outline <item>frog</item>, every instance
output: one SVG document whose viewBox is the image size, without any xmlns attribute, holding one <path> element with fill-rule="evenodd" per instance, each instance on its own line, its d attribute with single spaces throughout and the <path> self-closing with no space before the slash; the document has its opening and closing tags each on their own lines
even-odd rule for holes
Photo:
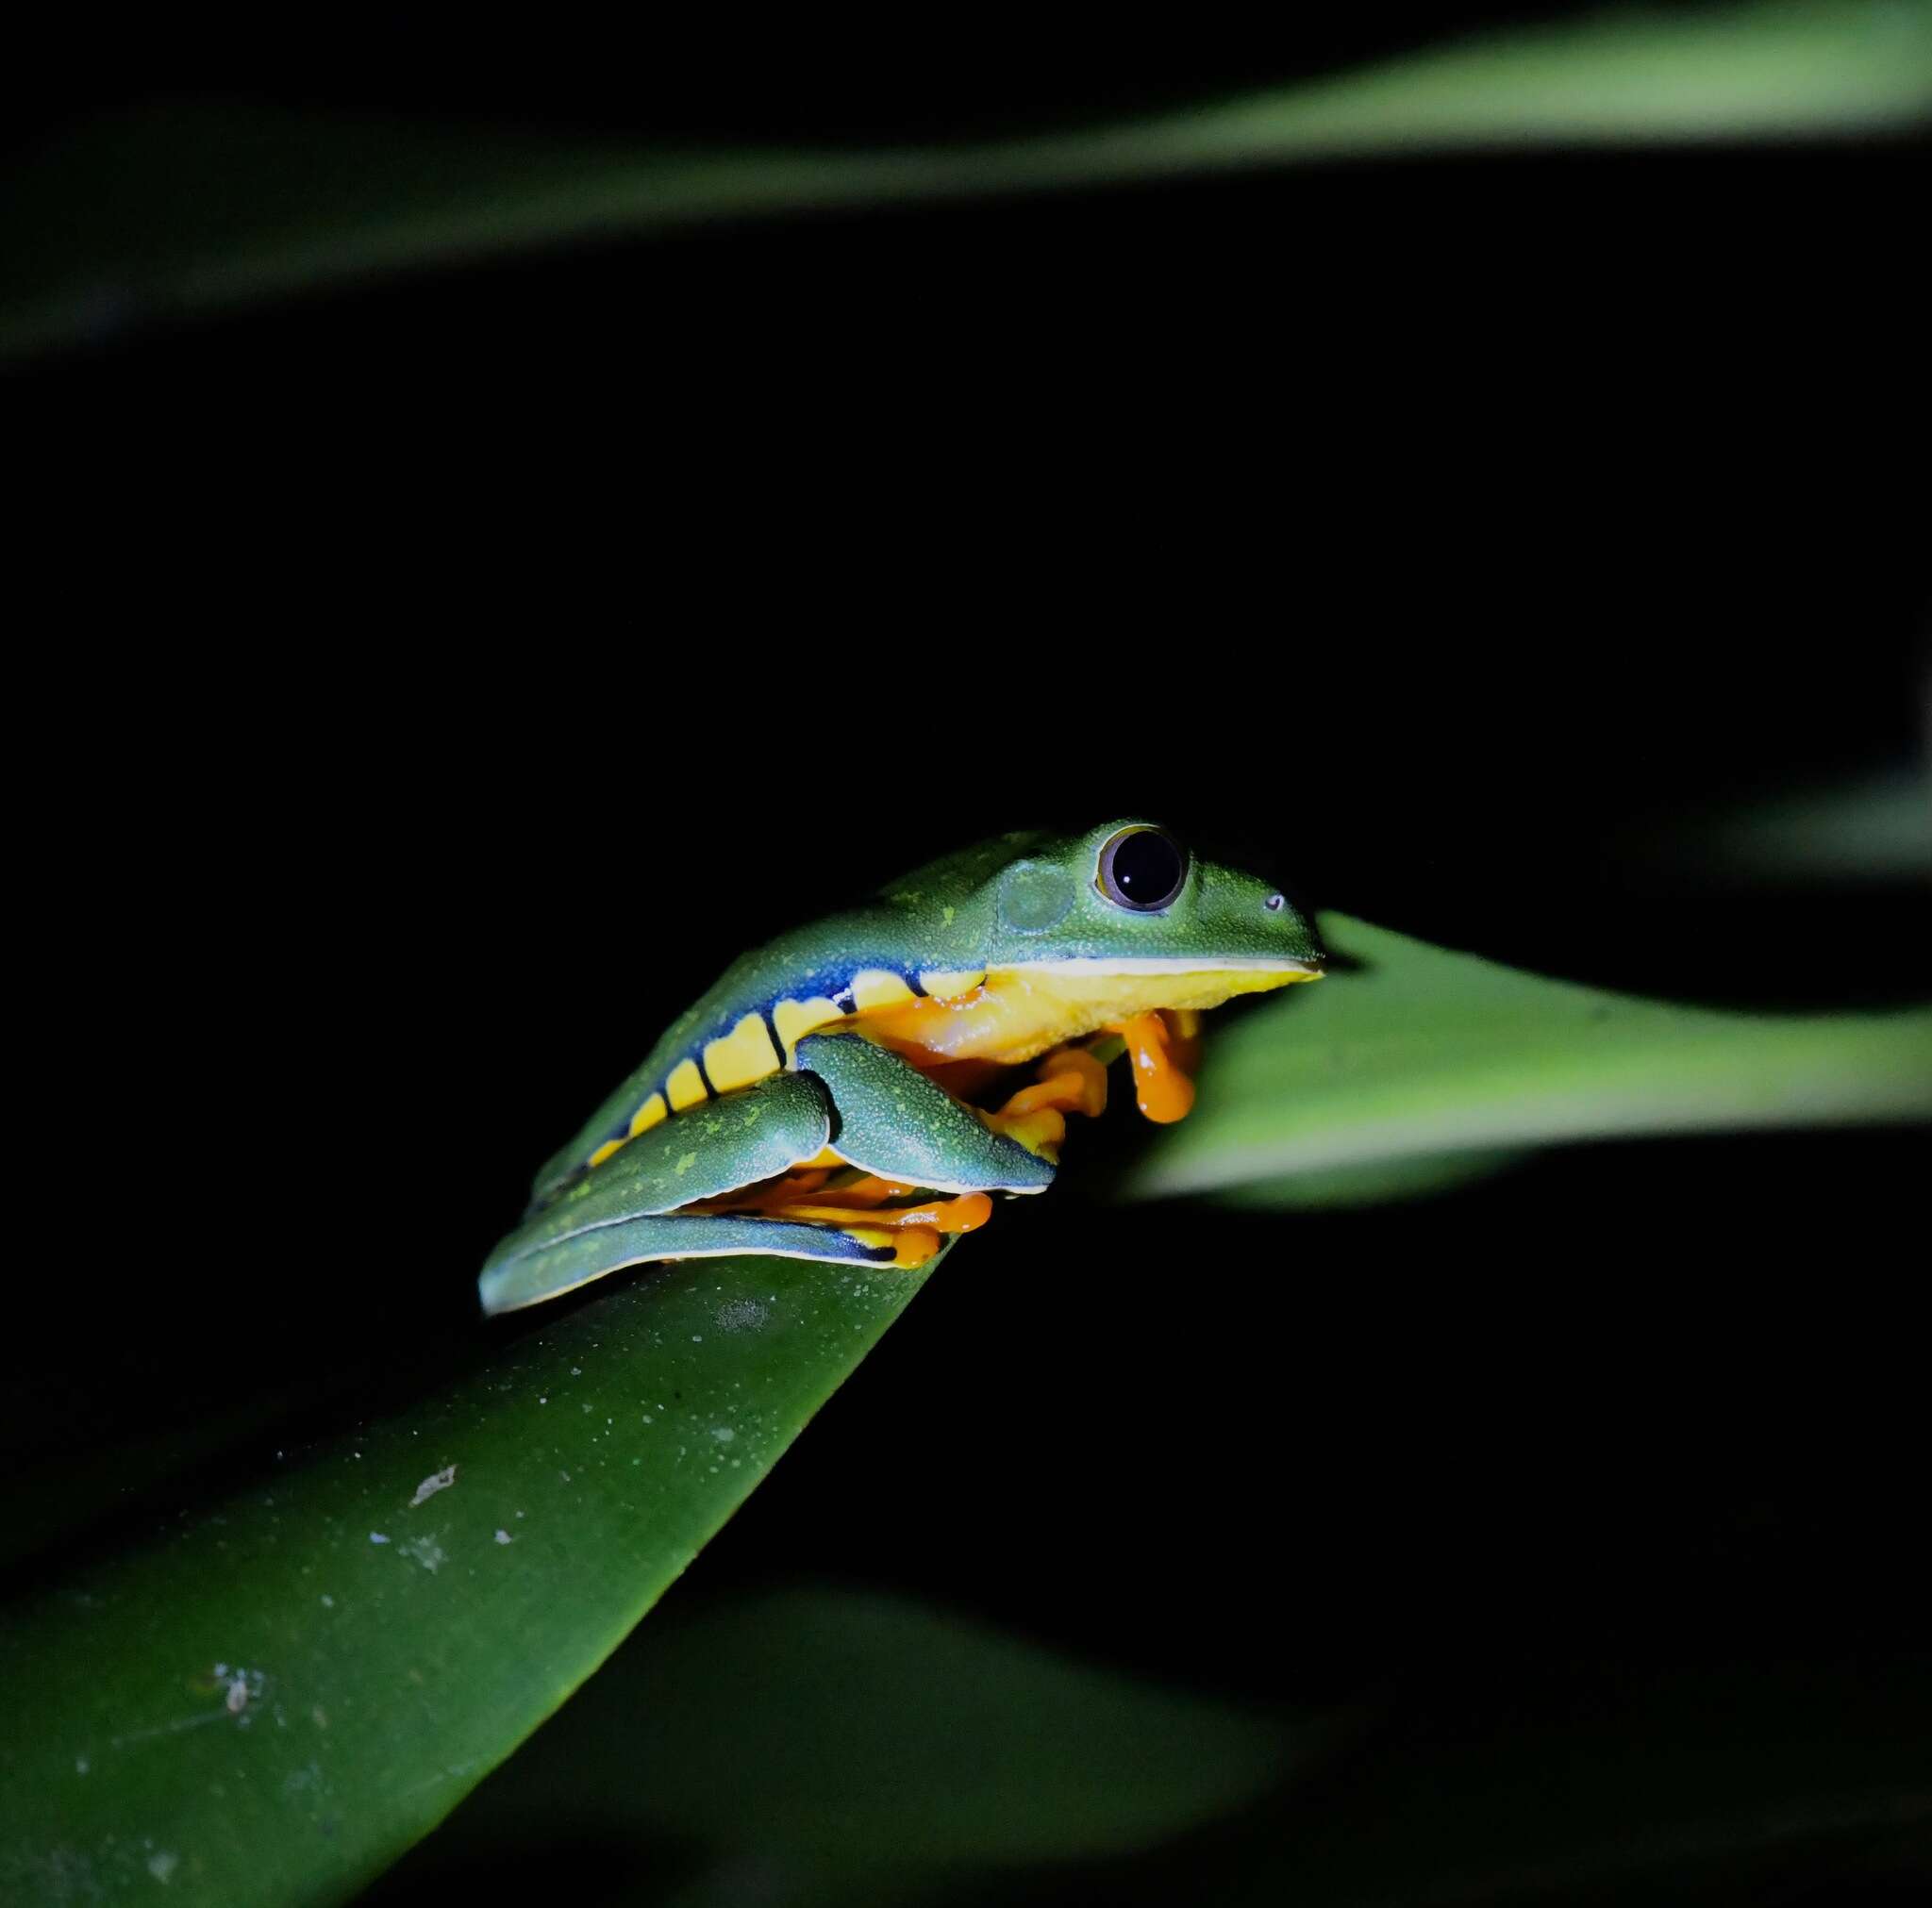
<svg viewBox="0 0 1932 1908">
<path fill-rule="evenodd" d="M 762 1254 L 852 1266 L 914 1269 L 991 1218 L 994 1200 L 1038 1195 L 1054 1182 L 1070 1115 L 1094 1119 L 1107 1107 L 1109 1066 L 1126 1058 L 1140 1112 L 1159 1125 L 1184 1118 L 1193 1103 L 1201 1014 L 1229 1001 L 1322 978 L 1326 957 L 1311 920 L 1273 883 L 1200 857 L 1159 822 L 1127 818 L 1075 833 L 1017 831 L 930 862 L 860 905 L 788 933 L 736 958 L 537 1175 L 524 1220 L 490 1253 L 478 1279 L 486 1314 L 541 1303 L 625 1268 L 724 1255 Z"/>
</svg>

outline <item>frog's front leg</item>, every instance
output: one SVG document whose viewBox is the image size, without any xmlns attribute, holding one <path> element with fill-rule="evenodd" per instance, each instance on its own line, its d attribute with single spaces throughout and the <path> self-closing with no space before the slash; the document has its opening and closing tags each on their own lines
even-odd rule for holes
<svg viewBox="0 0 1932 1908">
<path fill-rule="evenodd" d="M 815 1226 L 759 1218 L 687 1213 L 680 1209 L 787 1172 L 822 1153 L 832 1130 L 828 1094 L 816 1079 L 784 1072 L 742 1091 L 675 1116 L 633 1139 L 503 1240 L 487 1262 L 479 1281 L 484 1309 L 493 1314 L 538 1302 L 624 1267 L 667 1258 L 753 1253 L 840 1261 L 893 1262 L 892 1245 Z"/>
<path fill-rule="evenodd" d="M 1052 1162 L 988 1125 L 982 1118 L 887 1048 L 856 1035 L 808 1036 L 796 1046 L 797 1068 L 821 1079 L 830 1092 L 835 1115 L 830 1145 L 841 1158 L 883 1180 L 938 1192 L 1038 1192 L 1050 1184 L 1056 1171 Z"/>
</svg>

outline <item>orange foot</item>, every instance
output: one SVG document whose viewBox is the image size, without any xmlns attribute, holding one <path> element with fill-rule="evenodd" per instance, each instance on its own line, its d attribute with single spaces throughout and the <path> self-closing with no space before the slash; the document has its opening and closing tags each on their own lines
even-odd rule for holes
<svg viewBox="0 0 1932 1908">
<path fill-rule="evenodd" d="M 1138 1107 L 1146 1118 L 1159 1123 L 1171 1123 L 1185 1118 L 1196 1098 L 1193 1082 L 1183 1069 L 1194 1056 L 1194 1016 L 1152 1012 L 1132 1017 L 1108 1030 L 1124 1039 L 1132 1064 Z"/>
<path fill-rule="evenodd" d="M 895 1266 L 908 1269 L 922 1265 L 938 1252 L 942 1236 L 972 1231 L 988 1222 L 992 1203 L 985 1193 L 971 1193 L 908 1206 L 870 1205 L 864 1203 L 840 1203 L 836 1193 L 824 1203 L 773 1205 L 762 1209 L 762 1217 L 842 1230 L 871 1246 L 891 1245 Z"/>
<path fill-rule="evenodd" d="M 808 1169 L 784 1175 L 754 1188 L 701 1203 L 686 1210 L 745 1215 L 842 1230 L 873 1247 L 891 1246 L 896 1267 L 909 1269 L 924 1264 L 938 1252 L 942 1236 L 975 1230 L 991 1218 L 991 1201 L 980 1192 L 908 1205 L 891 1205 L 888 1201 L 908 1199 L 917 1188 L 863 1173 L 837 1186 L 826 1186 L 827 1171 Z"/>
<path fill-rule="evenodd" d="M 1054 1161 L 1066 1131 L 1065 1113 L 1077 1112 L 1092 1119 L 1104 1111 L 1107 1102 L 1107 1069 L 1090 1054 L 1077 1048 L 1064 1048 L 1048 1054 L 1041 1063 L 1036 1083 L 1014 1093 L 997 1112 L 982 1112 L 980 1117 L 991 1129 L 1012 1139 L 1036 1154 Z"/>
</svg>

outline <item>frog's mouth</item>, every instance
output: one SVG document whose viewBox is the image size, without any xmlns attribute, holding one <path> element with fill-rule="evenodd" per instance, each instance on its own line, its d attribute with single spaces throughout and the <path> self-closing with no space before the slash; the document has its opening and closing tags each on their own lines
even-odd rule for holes
<svg viewBox="0 0 1932 1908">
<path fill-rule="evenodd" d="M 1144 1015 L 1159 1012 L 1196 1013 L 1235 998 L 1320 978 L 1323 969 L 1314 963 L 1280 956 L 1204 961 L 1198 958 L 1085 958 L 1014 964 L 989 970 L 976 987 L 949 1000 L 925 999 L 869 1013 L 862 1018 L 862 1031 L 925 1065 L 979 1059 L 999 1066 L 1018 1066 L 1054 1049 Z"/>
<path fill-rule="evenodd" d="M 1196 975 L 1270 973 L 1281 976 L 1280 985 L 1293 980 L 1319 978 L 1324 971 L 1320 959 L 1305 961 L 1282 955 L 1246 958 L 1224 958 L 1209 962 L 1183 956 L 1155 957 L 1076 957 L 1039 963 L 1010 963 L 991 972 L 1056 974 L 1071 976 Z"/>
</svg>

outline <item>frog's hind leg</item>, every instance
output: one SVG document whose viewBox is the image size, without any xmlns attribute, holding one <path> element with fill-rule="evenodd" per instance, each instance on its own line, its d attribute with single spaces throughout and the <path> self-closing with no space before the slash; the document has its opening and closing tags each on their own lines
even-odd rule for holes
<svg viewBox="0 0 1932 1908">
<path fill-rule="evenodd" d="M 1055 1162 L 1002 1133 L 892 1052 L 858 1035 L 807 1036 L 796 1048 L 797 1067 L 824 1081 L 836 1109 L 831 1146 L 838 1155 L 867 1173 L 902 1186 L 952 1194 L 986 1192 L 1033 1193 L 1052 1184 Z"/>
<path fill-rule="evenodd" d="M 889 1267 L 905 1263 L 893 1235 L 882 1230 L 841 1228 L 744 1216 L 674 1213 L 643 1216 L 584 1232 L 487 1267 L 480 1282 L 485 1312 L 495 1315 L 551 1299 L 620 1269 L 664 1260 L 741 1254 L 756 1254 Z"/>
<path fill-rule="evenodd" d="M 715 1237 L 708 1231 L 693 1235 L 683 1219 L 661 1234 L 632 1229 L 646 1218 L 670 1218 L 681 1208 L 785 1173 L 823 1152 L 832 1128 L 829 1097 L 822 1083 L 799 1073 L 782 1073 L 671 1118 L 635 1137 L 503 1240 L 488 1259 L 479 1282 L 486 1312 L 508 1309 L 564 1290 L 621 1266 L 689 1253 L 684 1240 Z M 840 1246 L 807 1252 L 793 1239 L 768 1243 L 713 1244 L 703 1251 L 774 1251 L 799 1256 L 850 1258 L 856 1254 Z"/>
</svg>

